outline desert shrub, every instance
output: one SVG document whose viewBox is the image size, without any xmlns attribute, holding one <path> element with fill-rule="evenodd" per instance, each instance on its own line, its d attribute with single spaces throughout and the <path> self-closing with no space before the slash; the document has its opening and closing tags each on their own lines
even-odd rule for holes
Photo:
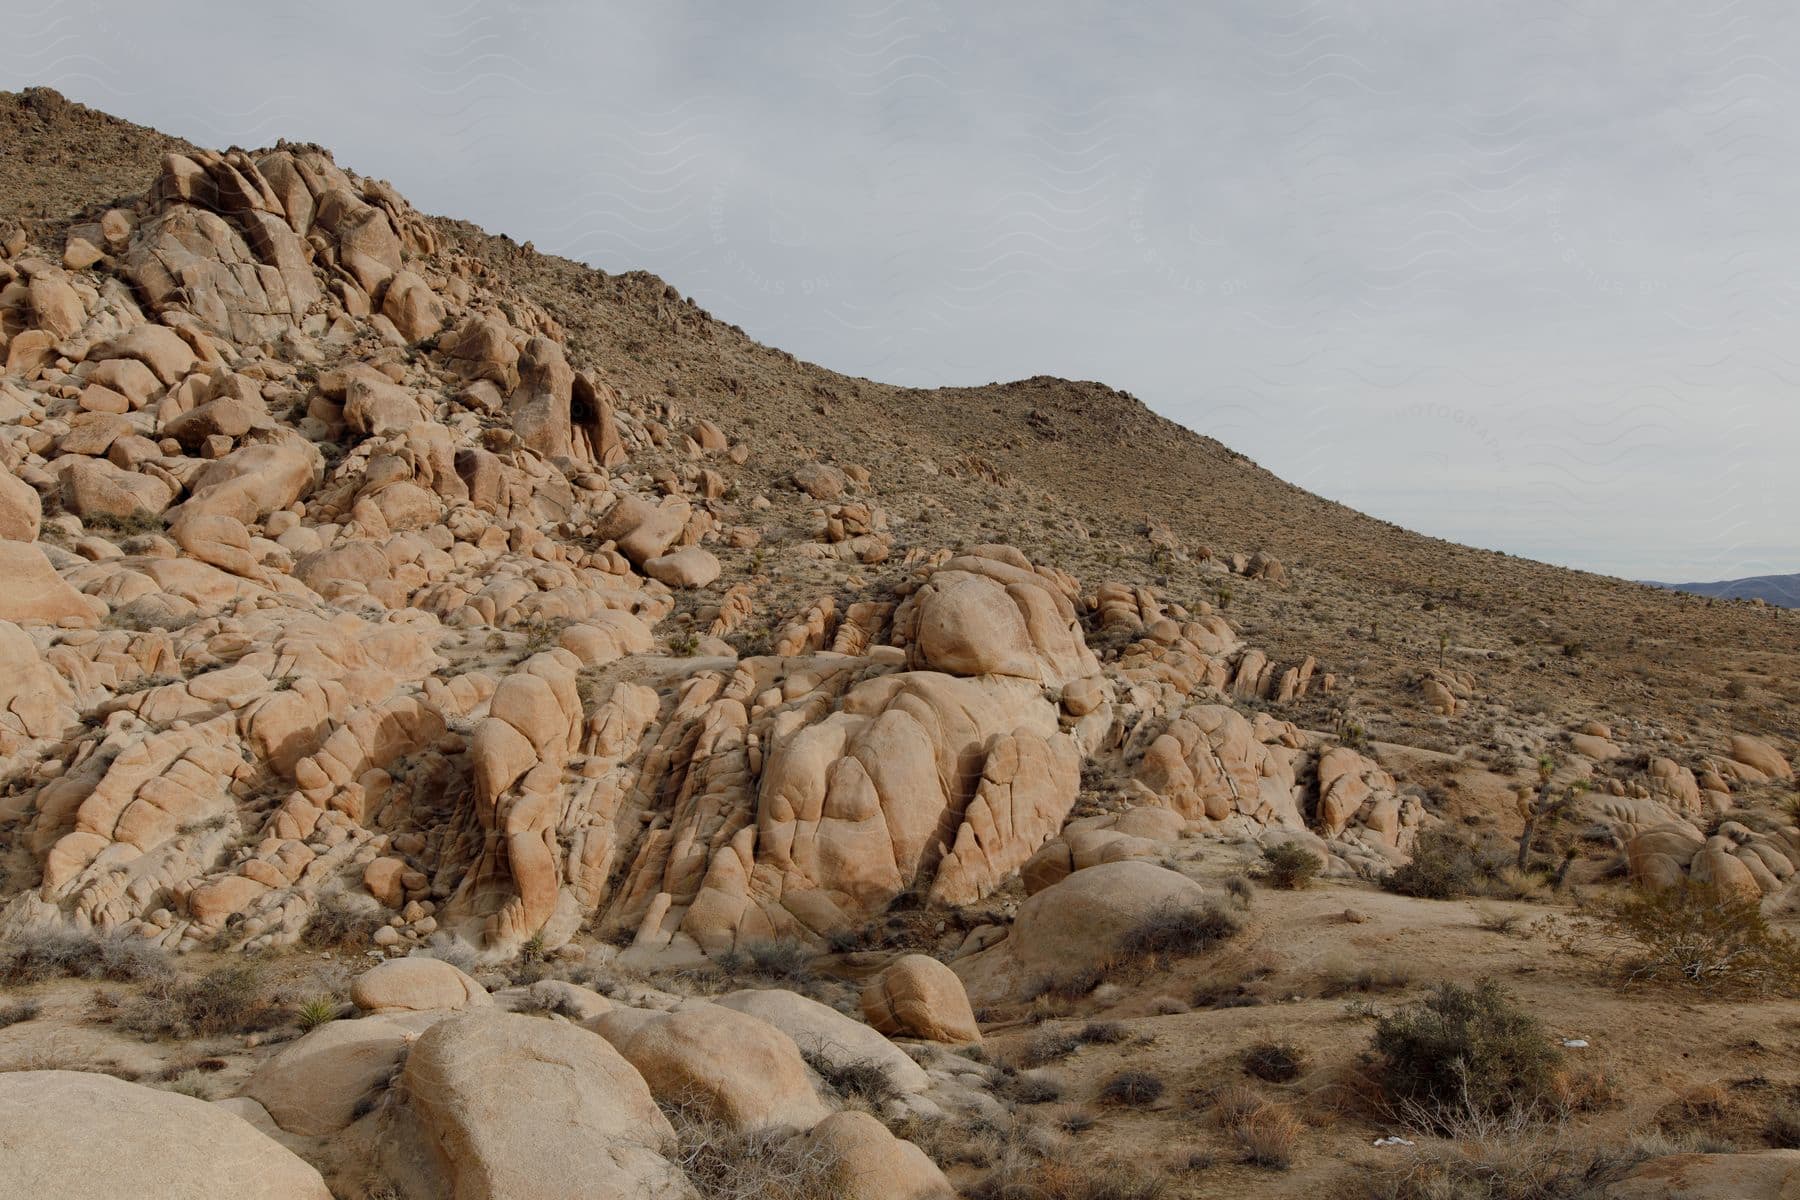
<svg viewBox="0 0 1800 1200">
<path fill-rule="evenodd" d="M 41 1013 L 41 1005 L 36 1002 L 26 1001 L 0 1007 L 0 1029 L 35 1019 Z"/>
<path fill-rule="evenodd" d="M 373 936 L 385 923 L 382 913 L 371 901 L 359 904 L 340 892 L 321 899 L 302 935 L 303 944 L 310 948 L 336 950 L 347 953 L 358 953 L 371 947 Z"/>
<path fill-rule="evenodd" d="M 1591 920 L 1593 928 L 1618 954 L 1624 983 L 1682 984 L 1711 994 L 1800 996 L 1800 941 L 1769 926 L 1756 900 L 1685 880 L 1680 886 L 1657 890 L 1636 890 L 1600 908 Z"/>
<path fill-rule="evenodd" d="M 1261 878 L 1271 886 L 1279 889 L 1292 890 L 1306 888 L 1322 868 L 1322 863 L 1313 851 L 1296 842 L 1282 842 L 1264 847 L 1262 851 Z"/>
<path fill-rule="evenodd" d="M 1227 879 L 1225 886 L 1227 892 L 1235 902 L 1246 908 L 1250 907 L 1254 901 L 1255 891 L 1253 883 L 1248 875 L 1235 875 Z"/>
<path fill-rule="evenodd" d="M 409 956 L 430 957 L 446 962 L 467 974 L 473 974 L 480 966 L 478 955 L 469 944 L 443 932 L 433 934 L 425 946 L 413 950 Z"/>
<path fill-rule="evenodd" d="M 1291 1164 L 1293 1150 L 1301 1129 L 1301 1122 L 1284 1106 L 1270 1104 L 1252 1111 L 1231 1126 L 1232 1137 L 1243 1152 L 1245 1161 L 1253 1165 L 1285 1171 Z"/>
<path fill-rule="evenodd" d="M 519 627 L 524 636 L 524 649 L 527 654 L 535 654 L 547 650 L 556 645 L 561 632 L 559 625 L 554 622 L 542 619 L 532 619 L 524 623 Z"/>
<path fill-rule="evenodd" d="M 1022 998 L 1029 1002 L 1045 997 L 1072 1002 L 1086 997 L 1105 980 L 1105 973 L 1097 968 L 1081 968 L 1064 974 L 1046 975 L 1031 982 L 1024 991 Z"/>
<path fill-rule="evenodd" d="M 796 982 L 810 981 L 814 976 L 812 966 L 815 954 L 808 946 L 791 939 L 772 939 L 747 943 L 739 949 L 727 951 L 715 956 L 715 964 L 728 974 L 746 974 L 769 980 Z"/>
<path fill-rule="evenodd" d="M 1028 1069 L 1045 1065 L 1059 1060 L 1076 1051 L 1084 1042 L 1079 1034 L 1068 1030 L 1042 1031 L 1029 1041 L 1018 1053 L 1019 1064 Z"/>
<path fill-rule="evenodd" d="M 831 1177 L 835 1164 L 825 1145 L 794 1136 L 777 1126 L 739 1131 L 720 1121 L 699 1119 L 686 1109 L 670 1112 L 679 1144 L 670 1160 L 682 1170 L 702 1200 L 831 1200 L 838 1194 Z"/>
<path fill-rule="evenodd" d="M 1469 1114 L 1502 1114 L 1540 1110 L 1553 1094 L 1562 1057 L 1534 1017 L 1517 1007 L 1496 983 L 1483 981 L 1471 989 L 1446 981 L 1421 1003 L 1407 1005 L 1379 1019 L 1372 1046 L 1379 1058 L 1379 1079 L 1389 1099 L 1404 1118 L 1434 1130 Z"/>
<path fill-rule="evenodd" d="M 166 529 L 166 522 L 163 517 L 143 509 L 136 509 L 123 517 L 105 513 L 94 513 L 83 518 L 83 527 L 91 531 L 107 532 L 123 536 L 134 536 L 152 533 L 163 533 Z"/>
<path fill-rule="evenodd" d="M 1115 1021 L 1100 1021 L 1087 1023 L 1076 1035 L 1083 1044 L 1117 1044 L 1128 1040 L 1131 1035 L 1129 1031 L 1122 1023 Z"/>
<path fill-rule="evenodd" d="M 533 990 L 513 1001 L 511 1010 L 521 1014 L 547 1017 L 560 1016 L 573 1020 L 580 1017 L 580 1009 L 568 996 L 554 993 L 548 994 Z"/>
<path fill-rule="evenodd" d="M 897 1096 L 898 1092 L 887 1069 L 873 1059 L 834 1061 L 822 1054 L 807 1051 L 803 1056 L 816 1073 L 840 1096 L 846 1099 L 859 1099 L 875 1107 Z"/>
<path fill-rule="evenodd" d="M 1412 983 L 1411 970 L 1402 964 L 1361 964 L 1345 962 L 1334 962 L 1326 966 L 1321 972 L 1318 983 L 1321 998 L 1332 999 L 1351 994 L 1373 994 L 1403 989 Z"/>
<path fill-rule="evenodd" d="M 196 1071 L 189 1071 L 155 1085 L 164 1090 L 201 1100 L 211 1100 L 211 1090 L 204 1075 Z"/>
<path fill-rule="evenodd" d="M 56 978 L 72 978 L 118 982 L 133 982 L 166 977 L 172 973 L 165 952 L 142 938 L 61 932 L 19 934 L 0 953 L 0 982 L 10 986 L 21 986 Z"/>
<path fill-rule="evenodd" d="M 1503 934 L 1512 934 L 1522 919 L 1521 914 L 1486 906 L 1477 906 L 1475 912 L 1478 926 L 1485 931 Z"/>
<path fill-rule="evenodd" d="M 1385 890 L 1401 895 L 1438 900 L 1463 898 L 1478 892 L 1483 880 L 1499 868 L 1504 862 L 1490 862 L 1475 842 L 1445 826 L 1424 832 L 1417 838 L 1410 861 L 1385 875 L 1381 882 Z"/>
<path fill-rule="evenodd" d="M 262 967 L 251 961 L 219 967 L 193 980 L 162 979 L 144 989 L 122 1009 L 115 1023 L 127 1031 L 158 1037 L 189 1038 L 254 1032 L 271 1028 L 283 1020 L 283 1008 Z"/>
<path fill-rule="evenodd" d="M 1248 1048 L 1243 1055 L 1243 1068 L 1247 1074 L 1268 1083 L 1287 1083 L 1299 1077 L 1306 1069 L 1307 1057 L 1302 1049 L 1292 1044 L 1269 1042 L 1260 1042 Z"/>
<path fill-rule="evenodd" d="M 1124 960 L 1165 965 L 1176 960 L 1201 954 L 1239 931 L 1238 920 L 1216 907 L 1187 906 L 1171 903 L 1158 906 L 1122 936 L 1118 950 Z"/>
<path fill-rule="evenodd" d="M 1107 1103 L 1137 1107 L 1153 1103 L 1162 1096 L 1165 1086 L 1161 1078 L 1149 1072 L 1138 1070 L 1126 1070 L 1114 1075 L 1103 1084 L 1097 1098 Z"/>
<path fill-rule="evenodd" d="M 1055 1102 L 1061 1098 L 1061 1088 L 1054 1081 L 1031 1075 L 1015 1074 L 1005 1081 L 999 1090 L 1006 1098 L 1025 1105 L 1037 1105 Z"/>
</svg>

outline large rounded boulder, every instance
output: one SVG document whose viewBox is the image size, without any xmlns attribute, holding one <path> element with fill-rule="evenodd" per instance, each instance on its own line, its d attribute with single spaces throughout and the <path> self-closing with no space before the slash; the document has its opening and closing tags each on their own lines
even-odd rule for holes
<svg viewBox="0 0 1800 1200">
<path fill-rule="evenodd" d="M 330 1194 L 318 1171 L 240 1117 L 206 1101 L 97 1074 L 65 1071 L 0 1072 L 0 1195 L 47 1200 L 114 1200 L 119 1197 L 179 1197 L 183 1200 L 330 1200 Z"/>
<path fill-rule="evenodd" d="M 407 1200 L 446 1197 L 462 1200 L 688 1200 L 694 1195 L 683 1174 L 663 1156 L 674 1149 L 674 1133 L 639 1074 L 602 1038 L 572 1024 L 485 1008 L 441 1020 L 418 1038 L 399 1079 L 406 1117 L 382 1143 L 389 1174 Z"/>
<path fill-rule="evenodd" d="M 728 1008 L 709 1004 L 644 1021 L 619 1042 L 620 1053 L 639 1071 L 659 1101 L 687 1108 L 741 1130 L 778 1125 L 807 1130 L 828 1114 L 812 1086 L 801 1052 L 793 1039 L 765 1021 Z"/>
</svg>

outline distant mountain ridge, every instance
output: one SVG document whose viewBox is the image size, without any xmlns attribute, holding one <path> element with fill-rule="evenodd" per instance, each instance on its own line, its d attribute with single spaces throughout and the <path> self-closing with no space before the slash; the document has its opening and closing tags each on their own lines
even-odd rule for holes
<svg viewBox="0 0 1800 1200">
<path fill-rule="evenodd" d="M 1760 599 L 1771 605 L 1789 608 L 1800 608 L 1800 573 L 1778 575 L 1769 575 L 1721 581 L 1684 583 L 1668 583 L 1652 582 L 1654 586 L 1716 598 L 1735 599 Z"/>
</svg>

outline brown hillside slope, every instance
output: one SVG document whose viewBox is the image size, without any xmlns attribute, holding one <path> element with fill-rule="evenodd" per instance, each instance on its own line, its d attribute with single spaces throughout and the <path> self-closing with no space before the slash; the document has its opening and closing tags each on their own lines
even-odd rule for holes
<svg viewBox="0 0 1800 1200">
<path fill-rule="evenodd" d="M 1219 578 L 1184 561 L 1152 558 L 1147 525 L 1166 525 L 1184 550 L 1267 551 L 1287 565 L 1291 588 L 1225 584 L 1231 618 L 1277 659 L 1315 655 L 1354 688 L 1338 697 L 1372 733 L 1397 736 L 1420 718 L 1412 680 L 1440 659 L 1477 677 L 1477 701 L 1442 739 L 1481 741 L 1512 726 L 1507 709 L 1525 708 L 1557 725 L 1591 717 L 1799 736 L 1800 621 L 1777 611 L 1673 595 L 1621 580 L 1558 568 L 1415 534 L 1290 486 L 1226 447 L 1154 414 L 1135 398 L 1100 384 L 1043 377 L 971 388 L 911 389 L 845 376 L 757 343 L 645 271 L 609 274 L 440 217 L 439 233 L 564 324 L 572 350 L 593 360 L 626 396 L 675 400 L 685 412 L 711 416 L 730 432 L 755 430 L 756 467 L 776 478 L 803 452 L 839 462 L 881 464 L 890 510 L 909 519 L 908 505 L 933 497 L 948 510 L 914 527 L 938 541 L 1007 539 L 1093 580 L 1114 576 L 1162 580 L 1171 598 L 1218 600 Z M 0 96 L 0 223 L 91 207 L 148 186 L 162 152 L 186 143 L 34 89 Z"/>
</svg>

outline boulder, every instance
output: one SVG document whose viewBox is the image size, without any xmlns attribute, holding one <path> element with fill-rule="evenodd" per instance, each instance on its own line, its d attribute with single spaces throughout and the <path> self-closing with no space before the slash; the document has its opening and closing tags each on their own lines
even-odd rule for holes
<svg viewBox="0 0 1800 1200">
<path fill-rule="evenodd" d="M 961 979 L 945 963 L 924 954 L 909 954 L 894 962 L 864 988 L 861 995 L 862 1012 L 869 1025 L 882 1033 L 950 1044 L 978 1043 L 983 1039 Z"/>
<path fill-rule="evenodd" d="M 0 619 L 23 624 L 40 623 L 94 625 L 98 620 L 93 604 L 59 576 L 37 543 L 0 540 L 0 578 L 7 582 L 0 590 Z"/>
<path fill-rule="evenodd" d="M 79 295 L 63 276 L 41 272 L 31 279 L 28 287 L 30 304 L 35 324 L 60 339 L 70 338 L 84 326 L 87 316 Z"/>
<path fill-rule="evenodd" d="M 139 361 L 149 368 L 161 384 L 172 387 L 193 369 L 197 361 L 193 350 L 175 330 L 162 325 L 141 325 L 90 348 L 86 360 L 92 362 L 123 358 Z"/>
<path fill-rule="evenodd" d="M 963 676 L 1000 675 L 1024 678 L 1055 687 L 1100 673 L 1098 661 L 1086 644 L 1076 611 L 1077 585 L 1069 576 L 1035 567 L 1018 549 L 1009 546 L 978 546 L 941 564 L 894 613 L 895 644 L 906 646 L 911 665 Z"/>
<path fill-rule="evenodd" d="M 35 540 L 41 527 L 42 501 L 36 490 L 0 466 L 0 540 L 30 542 Z"/>
<path fill-rule="evenodd" d="M 403 269 L 390 281 L 382 302 L 382 311 L 406 341 L 416 342 L 436 334 L 443 327 L 445 315 L 444 304 L 421 277 L 410 270 Z"/>
<path fill-rule="evenodd" d="M 598 529 L 599 536 L 616 542 L 620 552 L 634 564 L 641 565 L 663 554 L 686 526 L 691 510 L 687 502 L 673 497 L 658 506 L 636 495 L 624 495 L 602 517 Z"/>
<path fill-rule="evenodd" d="M 257 1101 L 282 1131 L 305 1136 L 326 1136 L 345 1129 L 357 1119 L 359 1102 L 385 1083 L 404 1059 L 413 1040 L 444 1015 L 436 1012 L 335 1020 L 318 1027 L 265 1061 L 244 1085 L 241 1094 Z"/>
<path fill-rule="evenodd" d="M 381 963 L 357 978 L 352 985 L 352 1000 L 362 1011 L 376 1013 L 462 1009 L 489 1006 L 492 1002 L 486 990 L 476 981 L 448 962 L 426 956 L 414 956 Z"/>
<path fill-rule="evenodd" d="M 93 1073 L 51 1070 L 0 1073 L 0 1195 L 61 1200 L 115 1200 L 119 1197 L 179 1197 L 183 1200 L 330 1200 L 330 1194 L 317 1170 L 241 1118 L 206 1101 Z"/>
<path fill-rule="evenodd" d="M 790 1037 L 809 1060 L 822 1060 L 838 1067 L 861 1063 L 879 1066 L 898 1092 L 921 1092 L 929 1085 L 929 1077 L 918 1064 L 874 1029 L 822 1003 L 785 989 L 744 989 L 717 998 L 716 1004 L 761 1019 Z M 960 992 L 960 982 L 951 977 Z"/>
<path fill-rule="evenodd" d="M 223 394 L 169 420 L 161 430 L 162 436 L 174 438 L 191 452 L 205 446 L 211 438 L 221 437 L 234 442 L 254 430 L 274 429 L 275 424 L 260 396 L 248 390 L 239 390 Z"/>
<path fill-rule="evenodd" d="M 721 572 L 719 560 L 711 553 L 697 547 L 690 547 L 682 550 L 652 558 L 642 564 L 646 574 L 670 587 L 687 589 L 704 587 L 717 580 Z"/>
<path fill-rule="evenodd" d="M 203 511 L 232 517 L 246 525 L 257 523 L 265 517 L 294 503 L 311 489 L 323 464 L 317 451 L 306 445 L 287 442 L 247 445 L 207 465 L 190 481 L 191 497 L 183 506 L 183 512 Z"/>
<path fill-rule="evenodd" d="M 953 967 L 977 1003 L 988 1003 L 1044 979 L 1063 979 L 1109 968 L 1126 936 L 1148 919 L 1170 909 L 1209 908 L 1209 897 L 1202 887 L 1184 875 L 1147 862 L 1134 860 L 1101 864 L 1074 873 L 1028 898 L 1021 906 L 1006 938 L 994 947 L 956 961 Z"/>
<path fill-rule="evenodd" d="M 493 1010 L 456 1016 L 433 1025 L 411 1049 L 399 1082 L 420 1149 L 414 1173 L 390 1172 L 405 1179 L 407 1200 L 446 1197 L 462 1200 L 689 1200 L 694 1194 L 682 1173 L 663 1156 L 674 1149 L 674 1133 L 639 1074 L 603 1039 L 575 1025 Z"/>
<path fill-rule="evenodd" d="M 411 391 L 371 374 L 357 374 L 349 380 L 345 393 L 344 420 L 352 430 L 365 435 L 380 436 L 403 431 L 426 418 Z"/>
<path fill-rule="evenodd" d="M 809 1152 L 817 1152 L 825 1163 L 824 1179 L 834 1200 L 953 1200 L 957 1194 L 940 1169 L 914 1144 L 896 1137 L 875 1117 L 865 1112 L 843 1111 L 828 1116 L 802 1137 Z"/>
<path fill-rule="evenodd" d="M 43 659 L 31 637 L 10 621 L 0 621 L 0 758 L 11 754 L 22 744 L 30 740 L 55 736 L 74 720 L 71 689 L 60 674 Z"/>
<path fill-rule="evenodd" d="M 1730 741 L 1730 756 L 1732 760 L 1750 767 L 1769 779 L 1784 780 L 1791 779 L 1794 773 L 1791 766 L 1783 755 L 1766 741 L 1747 735 L 1734 735 Z"/>
<path fill-rule="evenodd" d="M 844 473 L 835 467 L 816 462 L 805 462 L 793 472 L 793 480 L 796 487 L 815 499 L 829 502 L 838 498 L 843 494 L 847 485 Z"/>
<path fill-rule="evenodd" d="M 86 519 L 98 518 L 123 519 L 160 515 L 174 499 L 174 490 L 161 478 L 121 469 L 103 459 L 79 459 L 61 473 L 61 498 L 64 508 Z"/>
<path fill-rule="evenodd" d="M 740 1130 L 778 1125 L 809 1129 L 828 1113 L 812 1088 L 801 1052 L 792 1038 L 760 1019 L 717 1005 L 707 1005 L 647 1020 L 621 1041 L 620 1052 L 639 1072 L 656 1098 L 665 1103 L 687 1106 Z"/>
</svg>

